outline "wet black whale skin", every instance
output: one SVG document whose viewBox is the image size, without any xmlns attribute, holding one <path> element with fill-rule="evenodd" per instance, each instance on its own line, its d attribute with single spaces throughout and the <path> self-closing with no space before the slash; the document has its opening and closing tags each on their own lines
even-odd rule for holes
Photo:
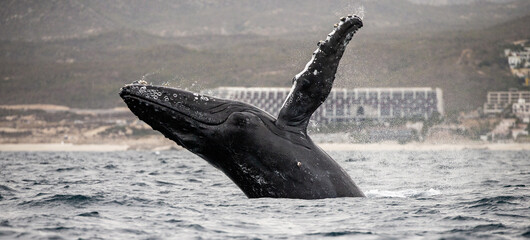
<svg viewBox="0 0 530 240">
<path fill-rule="evenodd" d="M 312 142 L 306 131 L 307 125 L 312 114 L 325 100 L 330 93 L 340 60 L 348 43 L 359 28 L 363 25 L 361 19 L 355 16 L 349 16 L 341 19 L 325 40 L 318 43 L 318 47 L 305 69 L 293 78 L 293 87 L 277 118 L 251 105 L 240 102 L 221 99 L 168 87 L 148 85 L 143 82 L 136 82 L 121 88 L 120 95 L 133 113 L 153 128 L 183 147 L 194 153 L 225 173 L 249 198 L 261 197 L 315 199 L 341 197 L 365 197 L 362 192 L 343 169 L 327 154 Z"/>
</svg>

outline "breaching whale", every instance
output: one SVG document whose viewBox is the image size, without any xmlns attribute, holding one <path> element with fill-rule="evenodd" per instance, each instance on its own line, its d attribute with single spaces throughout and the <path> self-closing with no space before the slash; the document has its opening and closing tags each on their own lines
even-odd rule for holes
<svg viewBox="0 0 530 240">
<path fill-rule="evenodd" d="M 168 138 L 202 158 L 223 172 L 250 198 L 263 197 L 313 199 L 341 197 L 363 197 L 364 195 L 344 170 L 327 154 L 312 142 L 306 131 L 311 115 L 325 100 L 330 92 L 340 60 L 347 45 L 355 33 L 363 24 L 358 16 L 348 16 L 341 19 L 324 41 L 319 41 L 317 49 L 303 71 L 294 77 L 292 88 L 277 118 L 258 108 L 245 103 L 212 97 L 168 87 L 148 85 L 141 80 L 123 87 L 119 94 L 135 115 Z"/>
</svg>

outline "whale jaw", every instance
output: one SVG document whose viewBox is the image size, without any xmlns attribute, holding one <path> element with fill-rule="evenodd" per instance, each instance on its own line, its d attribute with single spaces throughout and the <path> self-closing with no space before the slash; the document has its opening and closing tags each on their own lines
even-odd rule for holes
<svg viewBox="0 0 530 240">
<path fill-rule="evenodd" d="M 202 148 L 208 144 L 208 139 L 213 133 L 218 126 L 223 124 L 232 113 L 240 110 L 243 106 L 229 101 L 173 88 L 139 84 L 131 84 L 123 87 L 120 91 L 120 96 L 135 115 L 154 129 L 160 132 L 166 137 L 174 141 L 179 145 L 195 153 L 200 153 Z"/>
</svg>

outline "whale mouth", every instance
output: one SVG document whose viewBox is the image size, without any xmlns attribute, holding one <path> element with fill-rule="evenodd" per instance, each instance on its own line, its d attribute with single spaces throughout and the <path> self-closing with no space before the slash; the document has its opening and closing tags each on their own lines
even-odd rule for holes
<svg viewBox="0 0 530 240">
<path fill-rule="evenodd" d="M 174 115 L 178 114 L 182 116 L 193 120 L 199 123 L 212 126 L 220 125 L 226 121 L 226 119 L 217 121 L 213 118 L 205 118 L 197 117 L 196 114 L 169 107 L 152 100 L 137 96 L 130 95 L 126 95 L 121 97 L 132 111 L 137 116 L 143 115 L 153 119 L 157 118 L 156 113 L 165 112 L 170 115 Z M 152 108 L 148 110 L 141 108 Z"/>
<path fill-rule="evenodd" d="M 189 122 L 192 121 L 200 124 L 213 126 L 223 124 L 233 112 L 242 111 L 246 108 L 242 103 L 235 102 L 173 88 L 140 84 L 130 84 L 122 88 L 119 94 L 131 111 L 141 119 L 147 122 L 156 121 L 172 122 L 180 120 Z"/>
</svg>

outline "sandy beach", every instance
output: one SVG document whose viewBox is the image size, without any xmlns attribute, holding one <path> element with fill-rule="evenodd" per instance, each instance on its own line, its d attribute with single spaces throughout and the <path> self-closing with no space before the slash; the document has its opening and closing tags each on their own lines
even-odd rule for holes
<svg viewBox="0 0 530 240">
<path fill-rule="evenodd" d="M 530 150 L 530 144 L 508 143 L 500 143 L 494 144 L 490 143 L 486 144 L 479 143 L 455 144 L 432 144 L 412 143 L 406 144 L 386 143 L 364 144 L 338 143 L 322 143 L 324 144 L 317 144 L 326 151 L 398 151 L 402 150 L 409 151 L 438 151 L 442 150 L 451 151 L 455 151 L 469 149 L 484 149 L 500 151 L 511 151 Z"/>
<path fill-rule="evenodd" d="M 71 152 L 101 152 L 120 151 L 124 151 L 130 148 L 128 145 L 97 144 L 89 144 L 77 145 L 69 143 L 62 144 L 60 143 L 48 143 L 44 144 L 40 143 L 30 143 L 28 144 L 0 144 L 0 151 L 14 151 L 18 152 L 22 151 L 35 152 L 39 151 L 50 152 L 56 151 Z"/>
<path fill-rule="evenodd" d="M 387 143 L 362 144 L 342 143 L 320 143 L 319 146 L 326 151 L 412 151 L 438 151 L 442 150 L 449 151 L 455 151 L 469 149 L 485 149 L 497 151 L 513 151 L 530 150 L 530 144 L 510 143 L 483 144 L 481 143 L 454 144 L 434 144 L 412 143 L 407 144 Z M 178 150 L 183 150 L 176 145 L 153 146 L 149 147 L 141 148 L 134 146 L 122 144 L 81 144 L 79 145 L 68 143 L 63 144 L 59 143 L 30 143 L 26 144 L 22 143 L 20 144 L 0 144 L 0 151 L 26 151 L 30 152 L 39 151 L 52 151 L 75 152 L 99 152 L 122 151 L 130 150 L 151 151 Z"/>
</svg>

